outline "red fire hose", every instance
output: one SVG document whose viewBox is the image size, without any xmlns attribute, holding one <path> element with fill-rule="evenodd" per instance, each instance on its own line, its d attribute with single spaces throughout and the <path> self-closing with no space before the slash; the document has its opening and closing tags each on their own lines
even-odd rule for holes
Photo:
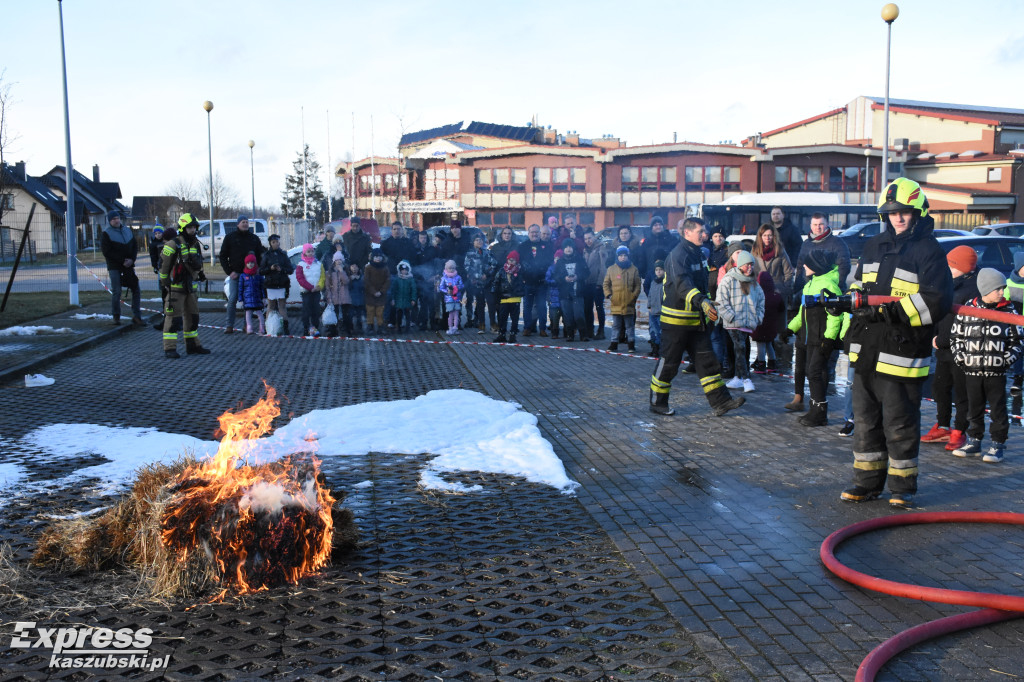
<svg viewBox="0 0 1024 682">
<path fill-rule="evenodd" d="M 992 309 L 969 306 L 958 304 L 953 304 L 951 309 L 953 313 L 989 320 L 1024 326 L 1024 315 L 1002 312 Z M 890 302 L 901 301 L 902 297 L 875 295 L 863 296 L 868 306 L 874 306 Z"/>
<path fill-rule="evenodd" d="M 872 682 L 880 668 L 896 654 L 922 641 L 972 627 L 994 623 L 1024 616 L 1024 596 L 1015 596 L 927 587 L 877 578 L 852 569 L 839 562 L 834 553 L 837 546 L 849 538 L 878 529 L 896 526 L 931 523 L 986 523 L 1024 525 L 1024 514 L 993 512 L 926 512 L 876 518 L 849 525 L 831 534 L 823 543 L 820 550 L 821 560 L 832 573 L 852 584 L 885 594 L 919 600 L 979 607 L 984 607 L 979 610 L 935 620 L 909 629 L 887 640 L 877 647 L 862 661 L 856 676 L 856 682 Z"/>
</svg>

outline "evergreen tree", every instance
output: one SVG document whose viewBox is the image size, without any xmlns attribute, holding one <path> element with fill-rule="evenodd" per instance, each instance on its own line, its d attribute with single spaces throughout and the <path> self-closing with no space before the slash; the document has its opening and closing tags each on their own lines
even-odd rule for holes
<svg viewBox="0 0 1024 682">
<path fill-rule="evenodd" d="M 286 175 L 285 181 L 286 185 L 282 198 L 281 210 L 287 216 L 315 220 L 319 218 L 325 198 L 320 177 L 320 166 L 307 144 L 304 148 L 304 153 L 300 152 L 293 164 L 293 173 Z M 306 179 L 306 215 L 303 215 L 303 176 L 304 170 Z"/>
</svg>

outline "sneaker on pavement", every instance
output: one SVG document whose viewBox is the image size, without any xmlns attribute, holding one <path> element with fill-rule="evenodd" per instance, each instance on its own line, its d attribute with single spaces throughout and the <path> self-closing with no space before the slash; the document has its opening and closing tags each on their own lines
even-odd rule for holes
<svg viewBox="0 0 1024 682">
<path fill-rule="evenodd" d="M 855 425 L 853 421 L 845 421 L 845 422 L 838 433 L 838 435 L 844 437 L 848 437 L 853 434 Z"/>
<path fill-rule="evenodd" d="M 1004 443 L 993 443 L 982 458 L 984 462 L 991 463 L 995 463 L 1002 462 L 1004 458 Z"/>
<path fill-rule="evenodd" d="M 843 501 L 856 502 L 862 502 L 874 500 L 881 494 L 881 490 L 871 490 L 858 485 L 841 492 L 841 498 Z"/>
<path fill-rule="evenodd" d="M 921 442 L 927 443 L 940 442 L 948 442 L 951 432 L 948 427 L 940 427 L 937 422 L 928 432 L 921 437 Z"/>
<path fill-rule="evenodd" d="M 953 451 L 953 455 L 962 458 L 978 456 L 981 454 L 981 439 L 969 438 L 963 446 Z"/>
<path fill-rule="evenodd" d="M 909 493 L 891 493 L 889 499 L 890 506 L 894 508 L 905 509 L 911 509 L 914 505 L 913 503 L 914 495 Z"/>
<path fill-rule="evenodd" d="M 742 384 L 744 392 L 747 393 L 755 391 L 755 386 L 751 379 L 743 379 Z"/>
<path fill-rule="evenodd" d="M 744 387 L 743 380 L 737 377 L 733 377 L 726 382 L 726 387 L 732 389 L 739 389 Z"/>
<path fill-rule="evenodd" d="M 966 444 L 967 440 L 966 434 L 960 430 L 952 429 L 948 437 L 948 441 L 945 447 L 946 451 L 953 451 L 962 447 Z"/>
</svg>

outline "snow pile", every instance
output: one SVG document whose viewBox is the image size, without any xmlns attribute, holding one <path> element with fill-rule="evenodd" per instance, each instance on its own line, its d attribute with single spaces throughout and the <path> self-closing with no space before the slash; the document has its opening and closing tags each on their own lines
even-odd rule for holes
<svg viewBox="0 0 1024 682">
<path fill-rule="evenodd" d="M 479 486 L 468 487 L 443 480 L 444 473 L 463 471 L 509 474 L 554 487 L 569 495 L 579 485 L 568 478 L 563 465 L 537 427 L 536 417 L 520 410 L 518 405 L 465 390 L 434 391 L 413 400 L 367 403 L 312 412 L 291 421 L 269 437 L 251 442 L 251 464 L 271 461 L 293 453 L 314 451 L 324 460 L 371 453 L 434 454 L 421 474 L 421 486 L 431 489 L 464 492 L 478 492 Z M 22 438 L 25 443 L 43 454 L 39 461 L 59 461 L 95 453 L 109 461 L 80 469 L 55 481 L 35 486 L 36 490 L 67 486 L 90 477 L 101 480 L 101 492 L 115 492 L 129 483 L 136 468 L 155 461 L 171 462 L 185 451 L 193 451 L 198 459 L 215 454 L 219 443 L 147 428 L 113 427 L 89 424 L 54 424 L 36 429 Z M 0 489 L 8 487 L 0 470 Z M 18 471 L 12 470 L 16 483 Z"/>
<path fill-rule="evenodd" d="M 69 328 L 55 328 L 51 326 L 14 326 L 0 330 L 0 337 L 15 336 L 23 336 L 70 333 L 73 330 Z"/>
</svg>

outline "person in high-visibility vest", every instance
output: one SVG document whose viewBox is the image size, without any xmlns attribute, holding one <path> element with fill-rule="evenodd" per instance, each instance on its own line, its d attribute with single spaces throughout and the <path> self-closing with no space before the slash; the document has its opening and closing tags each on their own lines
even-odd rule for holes
<svg viewBox="0 0 1024 682">
<path fill-rule="evenodd" d="M 177 237 L 167 242 L 163 249 L 159 279 L 165 307 L 165 320 L 163 330 L 163 347 L 167 358 L 176 359 L 181 358 L 176 348 L 178 333 L 172 328 L 173 318 L 182 317 L 186 354 L 210 354 L 210 350 L 201 346 L 198 337 L 198 311 L 197 292 L 199 283 L 206 281 L 200 243 L 196 236 L 198 221 L 186 212 L 178 221 L 180 229 Z"/>
<path fill-rule="evenodd" d="M 856 366 L 853 389 L 854 439 L 854 486 L 843 491 L 840 499 L 859 503 L 880 497 L 888 481 L 890 505 L 897 508 L 911 508 L 918 486 L 922 386 L 928 376 L 935 326 L 951 309 L 953 284 L 945 253 L 934 236 L 934 221 L 928 214 L 928 201 L 918 183 L 901 176 L 887 186 L 879 199 L 878 212 L 886 228 L 866 243 L 851 289 L 863 288 L 864 294 L 901 297 L 896 301 L 854 310 L 850 331 L 850 362 Z"/>
</svg>

